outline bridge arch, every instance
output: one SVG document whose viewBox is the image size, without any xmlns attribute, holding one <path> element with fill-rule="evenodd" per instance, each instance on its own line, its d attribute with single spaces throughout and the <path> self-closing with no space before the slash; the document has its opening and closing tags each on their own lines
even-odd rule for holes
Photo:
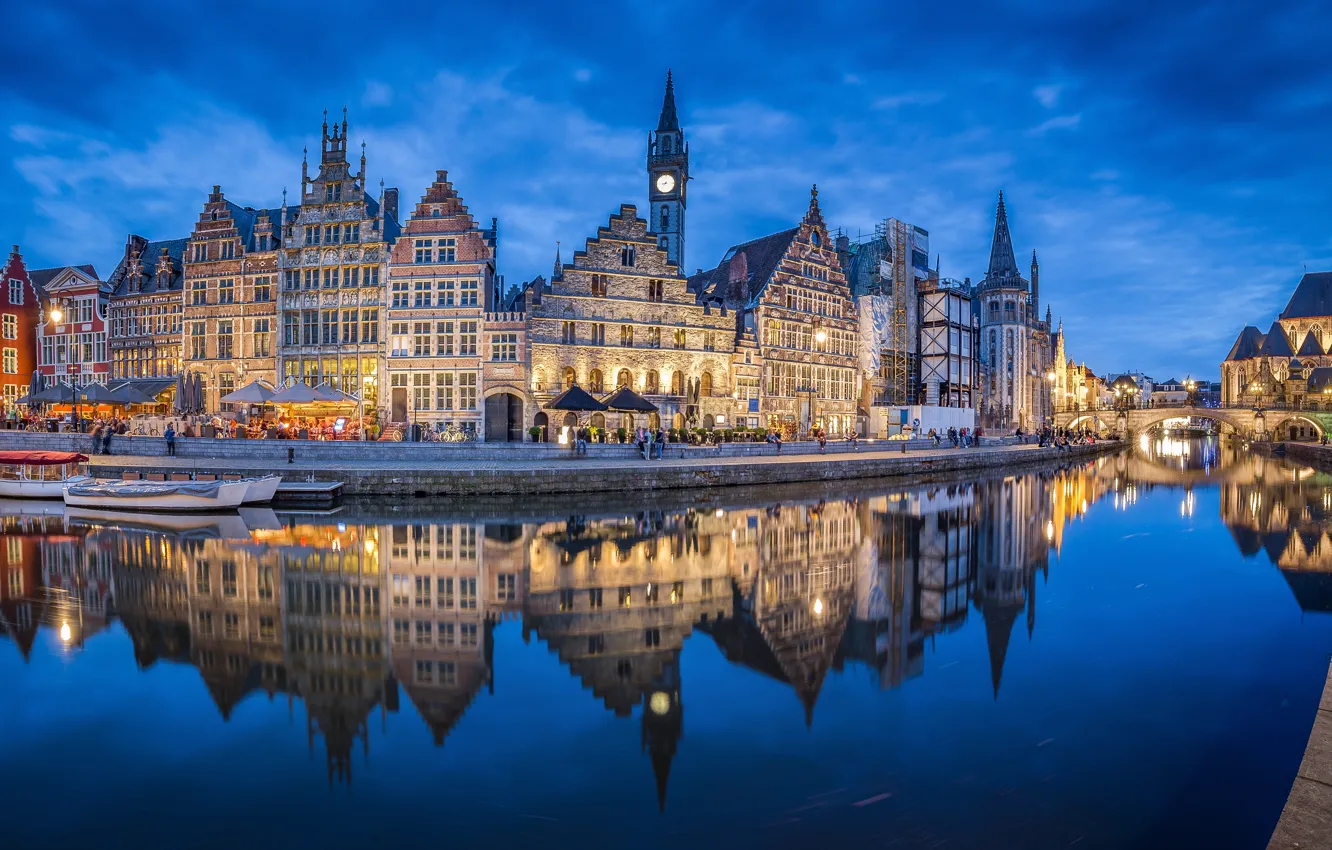
<svg viewBox="0 0 1332 850">
<path fill-rule="evenodd" d="M 1207 419 L 1227 424 L 1241 433 L 1248 433 L 1254 426 L 1254 413 L 1247 410 L 1230 410 L 1222 408 L 1199 408 L 1182 407 L 1178 408 L 1141 408 L 1128 411 L 1129 426 L 1132 431 L 1143 431 L 1170 419 L 1193 417 Z"/>
<path fill-rule="evenodd" d="M 1282 416 L 1272 427 L 1273 439 L 1278 440 L 1290 439 L 1295 440 L 1300 439 L 1292 433 L 1292 428 L 1307 428 L 1312 429 L 1312 437 L 1316 440 L 1321 439 L 1325 432 L 1322 424 L 1310 416 L 1298 413 L 1292 413 Z"/>
<path fill-rule="evenodd" d="M 1090 425 L 1093 430 L 1107 429 L 1114 430 L 1118 415 L 1115 411 L 1098 411 L 1080 414 L 1060 427 L 1075 429 Z"/>
</svg>

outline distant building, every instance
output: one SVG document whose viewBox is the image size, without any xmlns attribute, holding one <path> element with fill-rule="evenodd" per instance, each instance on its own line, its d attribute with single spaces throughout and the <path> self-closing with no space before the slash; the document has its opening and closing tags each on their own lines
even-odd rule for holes
<svg viewBox="0 0 1332 850">
<path fill-rule="evenodd" d="M 156 396 L 169 388 L 182 363 L 183 267 L 186 238 L 153 242 L 132 233 L 127 239 L 122 258 L 107 281 L 111 291 L 108 298 L 110 373 L 113 382 L 130 381 L 150 396 Z"/>
<path fill-rule="evenodd" d="M 1043 425 L 1052 414 L 1051 391 L 1054 347 L 1048 307 L 1044 321 L 1039 316 L 1039 266 L 1033 250 L 1029 281 L 1021 276 L 1016 263 L 1002 191 L 999 196 L 994 234 L 987 273 L 974 290 L 980 312 L 981 356 L 987 375 L 983 388 L 982 421 L 988 427 L 1029 429 Z"/>
<path fill-rule="evenodd" d="M 1239 334 L 1221 366 L 1221 402 L 1223 406 L 1270 407 L 1280 405 L 1332 409 L 1332 357 L 1327 350 L 1332 341 L 1332 271 L 1304 274 L 1285 308 L 1264 334 L 1257 326 L 1246 326 Z"/>
</svg>

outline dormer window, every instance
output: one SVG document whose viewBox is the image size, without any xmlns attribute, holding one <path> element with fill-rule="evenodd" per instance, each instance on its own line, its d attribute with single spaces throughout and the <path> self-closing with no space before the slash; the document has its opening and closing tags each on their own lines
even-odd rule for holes
<svg viewBox="0 0 1332 850">
<path fill-rule="evenodd" d="M 337 202 L 342 200 L 342 192 L 340 183 L 328 183 L 325 187 L 325 202 Z"/>
</svg>

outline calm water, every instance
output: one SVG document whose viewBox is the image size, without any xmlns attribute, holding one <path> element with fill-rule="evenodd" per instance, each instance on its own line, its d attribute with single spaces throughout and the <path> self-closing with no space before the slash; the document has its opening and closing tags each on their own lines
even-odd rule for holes
<svg viewBox="0 0 1332 850">
<path fill-rule="evenodd" d="M 880 847 L 1264 847 L 1301 758 L 1332 651 L 1332 542 L 1326 538 L 1332 477 L 1205 443 L 1162 440 L 1124 455 L 1036 474 L 898 488 L 709 493 L 691 504 L 677 493 L 589 505 L 576 517 L 566 504 L 351 506 L 327 515 L 256 512 L 177 525 L 112 525 L 105 517 L 64 515 L 59 507 L 4 505 L 5 580 L 0 586 L 0 778 L 6 846 L 351 847 L 386 846 L 562 847 L 807 846 L 851 838 Z"/>
</svg>

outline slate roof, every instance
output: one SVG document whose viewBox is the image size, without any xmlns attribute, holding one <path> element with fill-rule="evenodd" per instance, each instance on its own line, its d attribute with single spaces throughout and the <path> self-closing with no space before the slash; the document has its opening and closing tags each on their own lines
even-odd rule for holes
<svg viewBox="0 0 1332 850">
<path fill-rule="evenodd" d="M 45 296 L 45 286 L 60 273 L 71 266 L 61 266 L 57 267 L 29 270 L 29 279 L 41 296 Z M 99 278 L 95 269 L 92 264 L 80 264 L 72 267 L 95 279 Z"/>
<path fill-rule="evenodd" d="M 981 285 L 984 289 L 998 286 L 1027 288 L 1027 282 L 1022 278 L 1017 266 L 1008 223 L 1005 204 L 1002 191 L 1000 191 L 998 201 L 994 234 L 987 273 Z"/>
<path fill-rule="evenodd" d="M 1286 307 L 1280 315 L 1281 319 L 1332 316 L 1332 272 L 1317 272 L 1304 274 Z"/>
<path fill-rule="evenodd" d="M 1248 359 L 1255 357 L 1263 346 L 1264 340 L 1263 334 L 1255 326 L 1246 326 L 1240 333 L 1226 358 L 1227 362 Z"/>
<path fill-rule="evenodd" d="M 1306 333 L 1304 340 L 1297 353 L 1300 357 L 1315 356 L 1321 356 L 1325 353 L 1322 347 L 1316 339 L 1313 333 Z"/>
<path fill-rule="evenodd" d="M 1274 321 L 1264 339 L 1263 345 L 1256 356 L 1265 357 L 1277 357 L 1288 358 L 1294 356 L 1294 352 L 1284 331 L 1278 322 Z"/>
<path fill-rule="evenodd" d="M 147 242 L 139 256 L 145 278 L 139 294 L 150 294 L 162 291 L 180 291 L 183 287 L 183 259 L 189 238 Z M 107 282 L 111 287 L 111 297 L 129 296 L 129 281 L 126 274 L 126 259 L 122 257 Z M 172 274 L 166 288 L 159 289 L 157 279 L 157 266 L 164 247 L 172 262 Z"/>
<path fill-rule="evenodd" d="M 700 295 L 718 299 L 736 309 L 742 309 L 755 301 L 760 295 L 785 255 L 792 241 L 799 234 L 799 226 L 733 246 L 728 251 L 719 265 L 712 270 L 698 273 L 688 278 L 688 288 Z M 746 282 L 747 298 L 745 303 L 738 303 L 730 291 L 729 280 L 731 262 L 736 255 L 743 252 L 747 269 Z"/>
</svg>

